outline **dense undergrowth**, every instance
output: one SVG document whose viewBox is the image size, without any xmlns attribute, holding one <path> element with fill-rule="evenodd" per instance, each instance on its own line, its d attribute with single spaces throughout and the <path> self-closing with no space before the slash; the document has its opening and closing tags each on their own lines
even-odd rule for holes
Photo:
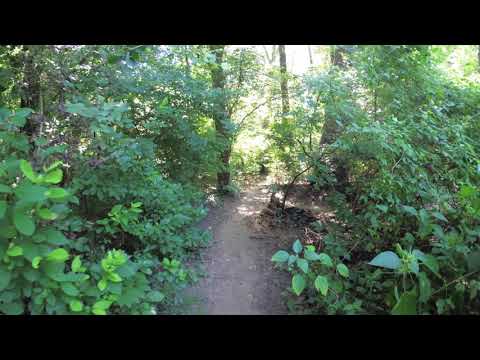
<svg viewBox="0 0 480 360">
<path fill-rule="evenodd" d="M 312 67 L 304 77 L 283 74 L 272 62 L 262 62 L 252 49 L 225 50 L 225 46 L 0 46 L 0 314 L 146 314 L 173 313 L 182 301 L 181 290 L 194 282 L 199 272 L 186 265 L 190 257 L 208 243 L 210 235 L 195 226 L 206 215 L 205 196 L 213 191 L 237 192 L 236 180 L 246 175 L 270 172 L 279 179 L 274 189 L 288 194 L 288 185 L 303 179 L 327 194 L 325 200 L 335 212 L 335 222 L 311 225 L 323 237 L 319 244 L 294 243 L 291 250 L 280 250 L 271 258 L 292 273 L 289 304 L 293 313 L 328 314 L 477 314 L 479 310 L 480 269 L 479 122 L 480 91 L 476 66 L 461 52 L 459 68 L 451 72 L 448 64 L 456 46 L 329 46 L 330 66 Z"/>
<path fill-rule="evenodd" d="M 302 297 L 293 302 L 295 310 L 305 313 L 354 314 L 478 314 L 480 304 L 478 299 L 480 262 L 478 202 L 479 168 L 478 116 L 479 88 L 476 83 L 460 84 L 449 79 L 434 66 L 429 47 L 393 46 L 359 47 L 352 53 L 343 55 L 351 61 L 350 66 L 337 67 L 322 75 L 314 75 L 305 80 L 310 97 L 296 109 L 298 115 L 293 123 L 284 126 L 296 127 L 298 145 L 293 155 L 303 164 L 314 166 L 309 179 L 328 192 L 327 201 L 336 212 L 337 223 L 314 225 L 314 229 L 323 231 L 323 243 L 320 250 L 296 247 L 297 258 L 276 254 L 272 261 L 285 264 L 293 275 L 292 291 Z M 321 117 L 336 120 L 332 142 L 308 144 L 308 140 L 314 134 Z M 335 262 L 344 262 L 350 271 L 346 277 L 334 269 Z M 324 107 L 324 113 L 319 117 L 317 107 L 321 103 Z M 315 97 L 319 103 L 307 101 Z"/>
</svg>

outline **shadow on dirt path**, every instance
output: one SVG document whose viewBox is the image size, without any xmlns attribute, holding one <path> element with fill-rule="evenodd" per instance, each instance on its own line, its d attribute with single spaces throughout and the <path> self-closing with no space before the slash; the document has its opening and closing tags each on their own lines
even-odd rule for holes
<svg viewBox="0 0 480 360">
<path fill-rule="evenodd" d="M 199 305 L 192 308 L 191 314 L 226 314 L 253 315 L 286 314 L 287 311 L 282 299 L 281 293 L 288 285 L 288 277 L 280 271 L 274 269 L 271 260 L 273 253 L 278 250 L 278 242 L 272 234 L 264 233 L 256 221 L 258 215 L 268 202 L 268 185 L 264 181 L 250 187 L 240 194 L 239 199 L 225 198 L 224 206 L 212 209 L 207 217 L 200 225 L 204 229 L 211 227 L 213 238 L 210 246 L 204 253 L 202 262 L 207 275 L 192 288 L 188 292 L 199 299 Z"/>
</svg>

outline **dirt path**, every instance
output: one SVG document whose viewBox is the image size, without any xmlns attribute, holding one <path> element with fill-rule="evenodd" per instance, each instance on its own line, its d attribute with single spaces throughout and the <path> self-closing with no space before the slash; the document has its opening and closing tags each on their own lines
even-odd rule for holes
<svg viewBox="0 0 480 360">
<path fill-rule="evenodd" d="M 274 269 L 270 260 L 274 252 L 278 250 L 278 242 L 274 236 L 261 232 L 261 227 L 256 224 L 256 217 L 268 201 L 268 187 L 264 182 L 253 186 L 241 193 L 239 199 L 226 198 L 223 207 L 213 209 L 201 225 L 204 228 L 211 227 L 213 235 L 211 246 L 207 249 L 202 261 L 207 275 L 195 287 L 190 290 L 191 294 L 199 298 L 200 305 L 192 310 L 191 314 L 254 314 L 258 315 L 267 314 L 286 314 L 286 309 L 282 301 L 281 292 L 287 286 L 288 280 L 283 273 Z"/>
</svg>

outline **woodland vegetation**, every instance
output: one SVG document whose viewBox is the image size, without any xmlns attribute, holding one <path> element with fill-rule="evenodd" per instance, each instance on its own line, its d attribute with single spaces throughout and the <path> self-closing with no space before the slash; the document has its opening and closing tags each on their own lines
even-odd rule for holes
<svg viewBox="0 0 480 360">
<path fill-rule="evenodd" d="M 210 234 L 196 226 L 207 213 L 206 198 L 211 195 L 222 197 L 240 192 L 240 178 L 259 173 L 273 174 L 277 180 L 271 190 L 278 215 L 285 211 L 291 189 L 298 183 L 308 183 L 335 214 L 335 222 L 312 222 L 308 227 L 321 237 L 318 242 L 295 241 L 289 249 L 279 249 L 270 259 L 277 269 L 291 274 L 291 285 L 288 289 L 292 314 L 476 314 L 480 313 L 480 48 L 476 46 L 418 46 L 402 45 L 308 46 L 310 66 L 300 75 L 289 72 L 288 45 L 261 46 L 203 45 L 150 46 L 87 45 L 0 45 L 0 313 L 9 315 L 32 314 L 170 314 L 181 301 L 180 292 L 198 279 L 198 272 L 187 264 L 190 257 L 209 244 Z"/>
</svg>

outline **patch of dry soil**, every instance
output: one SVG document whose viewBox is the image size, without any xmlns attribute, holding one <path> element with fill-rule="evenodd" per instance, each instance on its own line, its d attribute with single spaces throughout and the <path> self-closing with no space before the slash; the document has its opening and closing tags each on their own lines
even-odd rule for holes
<svg viewBox="0 0 480 360">
<path fill-rule="evenodd" d="M 269 232 L 264 232 L 262 226 L 257 222 L 258 215 L 268 202 L 268 187 L 265 182 L 250 187 L 236 199 L 226 197 L 223 207 L 212 209 L 207 217 L 201 224 L 202 228 L 211 228 L 213 239 L 202 260 L 207 275 L 189 291 L 194 296 L 199 298 L 199 307 L 192 310 L 191 314 L 216 314 L 261 315 L 286 314 L 287 310 L 282 300 L 281 292 L 288 286 L 289 280 L 287 274 L 274 269 L 271 260 L 272 255 L 279 249 L 279 240 Z"/>
</svg>

